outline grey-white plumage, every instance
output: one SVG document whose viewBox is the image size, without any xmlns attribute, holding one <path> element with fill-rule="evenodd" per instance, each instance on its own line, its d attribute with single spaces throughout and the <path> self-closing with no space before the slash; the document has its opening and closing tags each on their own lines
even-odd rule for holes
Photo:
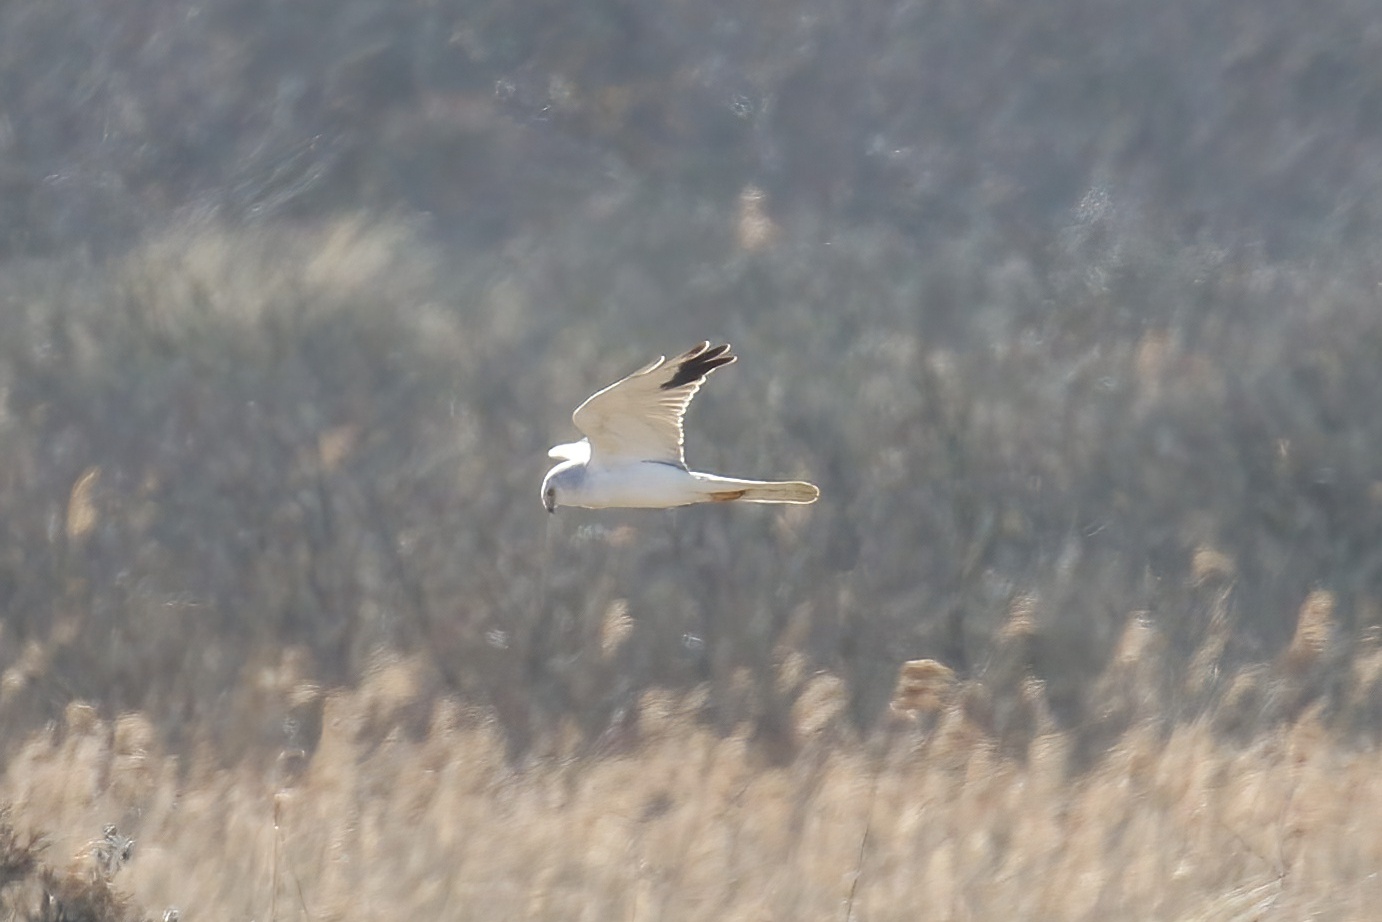
<svg viewBox="0 0 1382 922">
<path fill-rule="evenodd" d="M 562 461 L 549 471 L 542 484 L 543 505 L 552 513 L 559 505 L 592 508 L 666 508 L 703 502 L 814 503 L 820 495 L 817 487 L 807 482 L 747 480 L 691 471 L 685 465 L 683 420 L 687 408 L 709 373 L 736 360 L 727 344 L 714 347 L 707 341 L 668 362 L 664 356 L 588 398 L 573 414 L 573 422 L 586 438 L 550 449 L 549 456 Z"/>
</svg>

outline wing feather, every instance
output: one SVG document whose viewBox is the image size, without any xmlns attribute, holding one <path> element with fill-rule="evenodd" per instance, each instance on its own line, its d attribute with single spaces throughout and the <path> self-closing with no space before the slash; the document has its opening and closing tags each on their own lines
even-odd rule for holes
<svg viewBox="0 0 1382 922">
<path fill-rule="evenodd" d="M 569 460 L 581 462 L 588 462 L 592 448 L 588 440 L 582 440 L 577 442 L 560 444 L 550 449 L 548 453 L 550 458 L 561 460 Z"/>
<path fill-rule="evenodd" d="M 668 362 L 663 357 L 596 393 L 579 406 L 573 415 L 574 424 L 589 439 L 593 460 L 604 463 L 639 460 L 658 461 L 685 466 L 683 450 L 683 418 L 689 404 L 711 372 L 736 360 L 728 344 L 713 347 L 706 341 Z"/>
</svg>

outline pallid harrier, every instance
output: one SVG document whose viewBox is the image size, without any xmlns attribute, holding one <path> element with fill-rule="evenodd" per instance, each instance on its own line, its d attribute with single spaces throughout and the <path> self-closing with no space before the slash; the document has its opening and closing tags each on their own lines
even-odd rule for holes
<svg viewBox="0 0 1382 922">
<path fill-rule="evenodd" d="M 572 415 L 576 428 L 587 437 L 578 442 L 558 445 L 549 451 L 550 457 L 562 460 L 543 478 L 542 500 L 549 513 L 561 505 L 591 508 L 666 508 L 705 502 L 734 502 L 809 504 L 819 499 L 819 488 L 807 482 L 744 480 L 691 471 L 685 465 L 683 449 L 683 418 L 689 404 L 711 371 L 736 360 L 728 345 L 711 346 L 706 342 L 667 362 L 664 356 L 588 398 Z"/>
</svg>

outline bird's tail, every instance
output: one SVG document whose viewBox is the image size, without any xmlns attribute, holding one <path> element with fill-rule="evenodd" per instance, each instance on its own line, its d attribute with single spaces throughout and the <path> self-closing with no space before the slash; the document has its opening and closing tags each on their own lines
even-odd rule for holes
<svg viewBox="0 0 1382 922">
<path fill-rule="evenodd" d="M 820 494 L 819 488 L 810 483 L 799 481 L 761 481 L 722 477 L 705 474 L 695 474 L 696 478 L 704 484 L 708 501 L 717 502 L 737 501 L 758 503 L 809 504 L 816 502 Z"/>
</svg>

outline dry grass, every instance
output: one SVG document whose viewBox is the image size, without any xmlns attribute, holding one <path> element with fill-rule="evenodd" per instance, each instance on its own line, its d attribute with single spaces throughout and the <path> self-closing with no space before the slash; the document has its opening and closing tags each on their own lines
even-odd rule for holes
<svg viewBox="0 0 1382 922">
<path fill-rule="evenodd" d="M 1227 741 L 1207 718 L 1172 724 L 1137 715 L 1086 771 L 1074 769 L 1072 735 L 1051 723 L 1038 681 L 1023 686 L 1030 713 L 1024 749 L 1015 753 L 973 707 L 986 689 L 954 679 L 940 663 L 911 663 L 902 670 L 892 727 L 861 742 L 845 722 L 840 682 L 826 673 L 807 678 L 793 714 L 794 757 L 769 764 L 747 729 L 719 734 L 700 720 L 704 696 L 646 692 L 623 736 L 592 755 L 574 728 L 516 763 L 492 714 L 430 693 L 425 660 L 381 660 L 360 687 L 324 695 L 321 739 L 313 752 L 284 751 L 275 763 L 250 753 L 228 767 L 213 751 L 165 752 L 147 720 L 136 713 L 101 721 L 89 706 L 71 705 L 63 725 L 32 736 L 11 760 L 0 784 L 14 827 L 48 834 L 51 854 L 75 856 L 45 881 L 90 879 L 93 865 L 117 874 L 117 886 L 144 907 L 178 906 L 189 919 L 842 919 L 915 919 L 920 907 L 932 919 L 1369 919 L 1382 896 L 1382 752 L 1348 742 L 1315 704 L 1241 743 Z M 112 821 L 139 840 L 125 869 L 102 862 L 109 844 L 90 836 Z M 1138 673 L 1117 657 L 1100 681 L 1134 700 L 1147 700 Z M 1322 600 L 1313 597 L 1301 614 L 1303 631 L 1318 619 Z M 1375 693 L 1375 676 L 1357 675 L 1355 694 Z M 311 690 L 281 688 L 284 710 Z M 1130 625 L 1126 645 L 1152 629 Z M 35 867 L 6 860 L 21 879 Z"/>
</svg>

